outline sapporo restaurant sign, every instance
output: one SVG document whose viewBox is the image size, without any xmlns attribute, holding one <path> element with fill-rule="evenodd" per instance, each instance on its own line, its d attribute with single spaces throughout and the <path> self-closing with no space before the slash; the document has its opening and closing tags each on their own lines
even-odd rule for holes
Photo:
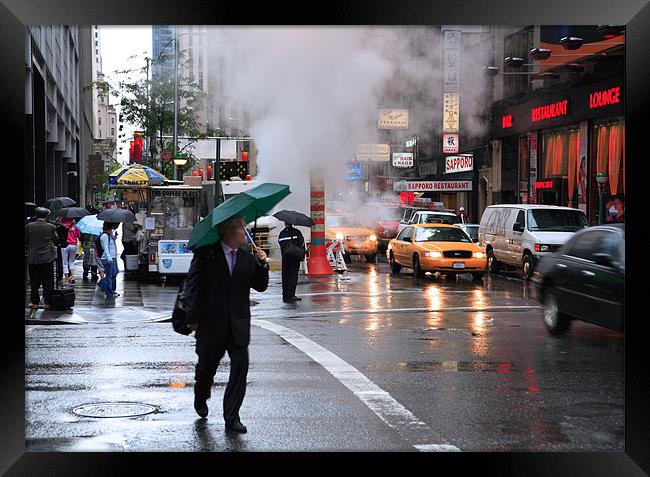
<svg viewBox="0 0 650 477">
<path fill-rule="evenodd" d="M 394 183 L 393 190 L 397 192 L 449 192 L 472 191 L 472 181 L 401 181 Z"/>
<path fill-rule="evenodd" d="M 517 133 L 524 133 L 536 130 L 556 127 L 575 122 L 624 115 L 624 86 L 621 79 L 615 78 L 586 87 L 575 88 L 568 92 L 543 96 L 547 99 L 535 100 L 504 108 L 496 112 L 494 120 L 494 127 L 495 137 L 501 137 Z"/>
</svg>

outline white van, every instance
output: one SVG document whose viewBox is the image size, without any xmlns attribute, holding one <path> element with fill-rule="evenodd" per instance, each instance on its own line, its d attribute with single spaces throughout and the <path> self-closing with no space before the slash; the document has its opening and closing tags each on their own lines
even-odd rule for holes
<svg viewBox="0 0 650 477">
<path fill-rule="evenodd" d="M 489 272 L 496 272 L 501 265 L 521 267 L 523 277 L 526 281 L 531 277 L 535 266 L 541 258 L 557 250 L 578 230 L 589 227 L 589 223 L 584 213 L 578 209 L 557 206 L 522 204 L 502 204 L 489 206 L 485 210 L 481 219 L 478 234 L 479 244 L 486 248 Z"/>
</svg>

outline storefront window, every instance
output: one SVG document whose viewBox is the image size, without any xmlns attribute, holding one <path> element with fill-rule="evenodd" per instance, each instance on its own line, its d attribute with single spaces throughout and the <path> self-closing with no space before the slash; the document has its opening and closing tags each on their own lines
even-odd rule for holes
<svg viewBox="0 0 650 477">
<path fill-rule="evenodd" d="M 624 139 L 625 133 L 625 121 L 621 118 L 594 123 L 592 130 L 591 139 L 592 162 L 595 166 L 595 174 L 603 173 L 609 177 L 604 190 L 604 222 L 625 222 L 625 143 Z M 599 200 L 599 191 L 597 186 L 593 188 L 591 203 L 596 206 L 592 209 L 593 222 L 597 223 Z"/>
<path fill-rule="evenodd" d="M 556 179 L 553 189 L 540 191 L 537 198 L 538 202 L 547 205 L 557 205 L 577 207 L 578 195 L 577 190 L 579 182 L 580 166 L 578 158 L 580 147 L 580 135 L 578 127 L 573 126 L 542 133 L 542 153 L 541 176 L 536 180 L 545 182 L 549 179 Z"/>
</svg>

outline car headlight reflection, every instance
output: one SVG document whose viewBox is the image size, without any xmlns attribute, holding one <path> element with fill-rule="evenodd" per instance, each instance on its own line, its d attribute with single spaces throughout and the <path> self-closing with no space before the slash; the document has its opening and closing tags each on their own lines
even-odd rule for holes
<svg viewBox="0 0 650 477">
<path fill-rule="evenodd" d="M 377 240 L 377 236 L 373 234 L 374 235 L 371 235 L 368 237 L 370 241 L 375 241 Z"/>
<path fill-rule="evenodd" d="M 480 259 L 485 258 L 485 254 L 482 252 L 474 252 L 473 254 L 473 258 L 475 258 Z"/>
</svg>

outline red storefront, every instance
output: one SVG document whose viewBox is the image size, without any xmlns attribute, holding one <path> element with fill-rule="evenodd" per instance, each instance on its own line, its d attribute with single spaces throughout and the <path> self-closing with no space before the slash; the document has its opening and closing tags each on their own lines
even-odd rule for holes
<svg viewBox="0 0 650 477">
<path fill-rule="evenodd" d="M 624 86 L 622 78 L 618 77 L 598 82 L 584 82 L 557 91 L 536 94 L 526 102 L 506 107 L 495 106 L 494 137 L 511 143 L 516 140 L 518 144 L 518 202 L 568 206 L 582 209 L 587 213 L 590 221 L 594 225 L 599 223 L 599 190 L 595 174 L 606 174 L 608 178 L 604 188 L 604 222 L 625 222 L 625 149 Z"/>
</svg>

